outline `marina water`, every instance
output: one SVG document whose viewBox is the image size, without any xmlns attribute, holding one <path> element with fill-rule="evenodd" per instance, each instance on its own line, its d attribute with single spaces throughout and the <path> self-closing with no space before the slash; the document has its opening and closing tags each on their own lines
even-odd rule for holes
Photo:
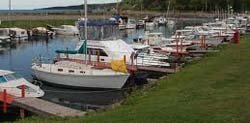
<svg viewBox="0 0 250 123">
<path fill-rule="evenodd" d="M 32 59 L 40 56 L 53 59 L 56 55 L 55 50 L 62 50 L 67 48 L 70 49 L 74 49 L 79 41 L 79 38 L 74 36 L 70 37 L 56 36 L 51 39 L 41 38 L 33 38 L 28 41 L 14 44 L 10 46 L 1 46 L 7 50 L 0 52 L 0 69 L 4 69 L 14 71 L 23 76 L 29 81 L 33 81 L 31 74 L 31 69 Z M 83 89 L 79 90 L 67 89 L 48 85 L 40 83 L 41 87 L 47 94 L 42 98 L 50 101 L 68 106 L 79 109 L 85 109 L 89 107 L 101 106 L 111 104 L 118 101 L 123 99 L 125 95 L 123 90 L 85 90 Z M 122 39 L 126 41 L 127 43 L 131 43 L 133 39 L 144 35 L 145 31 L 143 28 L 138 30 L 125 30 L 118 32 L 122 35 Z M 161 32 L 166 37 L 171 36 L 175 29 L 170 29 L 164 26 L 159 27 L 155 28 L 150 32 Z"/>
</svg>

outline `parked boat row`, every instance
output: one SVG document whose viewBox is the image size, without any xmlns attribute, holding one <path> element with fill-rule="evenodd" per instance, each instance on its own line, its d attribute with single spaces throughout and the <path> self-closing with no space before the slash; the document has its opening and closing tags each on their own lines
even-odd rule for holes
<svg viewBox="0 0 250 123">
<path fill-rule="evenodd" d="M 230 41 L 234 37 L 235 33 L 239 28 L 235 25 L 230 27 L 224 20 L 204 24 L 199 26 L 188 26 L 181 30 L 176 30 L 173 36 L 166 38 L 160 32 L 146 32 L 145 35 L 137 39 L 134 39 L 132 44 L 128 44 L 124 41 L 120 39 L 110 40 L 81 40 L 74 50 L 65 49 L 67 50 L 56 50 L 57 57 L 51 64 L 42 63 L 42 60 L 36 59 L 37 62 L 32 65 L 33 74 L 37 79 L 58 85 L 70 87 L 104 88 L 120 89 L 124 86 L 131 72 L 136 72 L 137 66 L 148 67 L 170 68 L 172 66 L 169 62 L 172 55 L 188 55 L 194 50 L 203 48 L 207 49 L 209 47 L 218 45 L 225 41 Z M 89 26 L 95 26 L 89 20 L 84 22 L 83 28 Z M 112 23 L 98 23 L 98 26 L 106 26 Z M 244 33 L 244 31 L 240 31 L 240 33 Z"/>
<path fill-rule="evenodd" d="M 79 41 L 75 49 L 64 49 L 56 50 L 57 56 L 56 58 L 52 58 L 50 62 L 46 61 L 41 57 L 34 59 L 31 67 L 34 78 L 54 85 L 72 88 L 102 88 L 121 89 L 125 84 L 132 73 L 136 73 L 139 67 L 147 67 L 165 69 L 169 69 L 173 67 L 171 63 L 173 60 L 173 56 L 178 57 L 188 56 L 196 50 L 207 49 L 211 47 L 217 46 L 223 42 L 231 41 L 237 32 L 243 34 L 247 31 L 249 19 L 237 17 L 233 17 L 234 19 L 230 18 L 222 20 L 217 20 L 213 22 L 207 23 L 197 26 L 185 26 L 182 30 L 178 30 L 169 37 L 164 37 L 162 33 L 158 32 L 145 32 L 145 34 L 132 41 L 129 44 L 119 38 L 95 40 L 88 40 L 86 32 L 84 38 Z M 76 26 L 63 25 L 59 27 L 50 27 L 49 29 L 42 27 L 37 27 L 32 30 L 32 35 L 42 36 L 45 35 L 80 35 L 79 29 L 88 32 L 87 27 L 92 26 L 96 26 L 100 27 L 105 26 L 117 26 L 122 29 L 136 28 L 136 20 L 123 17 L 114 17 L 111 21 L 97 22 L 82 18 L 77 21 Z M 12 41 L 15 34 L 16 39 L 21 39 L 26 36 L 25 30 L 14 28 L 4 28 L 0 34 L 2 35 L 0 43 Z M 164 25 L 168 23 L 167 19 L 159 17 L 152 19 L 145 18 L 139 21 L 139 26 L 146 27 L 152 25 Z M 100 28 L 100 32 L 104 33 L 103 28 Z M 118 19 L 118 24 L 113 21 Z"/>
</svg>

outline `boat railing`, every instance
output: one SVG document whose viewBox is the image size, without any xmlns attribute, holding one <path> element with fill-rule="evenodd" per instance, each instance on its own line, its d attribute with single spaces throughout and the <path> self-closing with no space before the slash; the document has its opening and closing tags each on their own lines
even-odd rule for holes
<svg viewBox="0 0 250 123">
<path fill-rule="evenodd" d="M 37 65 L 42 64 L 49 64 L 54 63 L 54 59 L 47 58 L 45 57 L 40 56 L 38 57 L 34 57 L 32 60 L 32 64 L 39 64 Z"/>
</svg>

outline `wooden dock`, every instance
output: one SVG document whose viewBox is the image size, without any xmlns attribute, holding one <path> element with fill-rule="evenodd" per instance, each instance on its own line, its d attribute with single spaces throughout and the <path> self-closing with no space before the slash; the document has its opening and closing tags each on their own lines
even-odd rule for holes
<svg viewBox="0 0 250 123">
<path fill-rule="evenodd" d="M 220 51 L 218 50 L 192 50 L 194 51 L 190 51 L 188 52 L 192 54 L 199 53 L 197 54 L 201 53 L 199 54 L 212 53 L 216 53 Z"/>
<path fill-rule="evenodd" d="M 55 116 L 64 118 L 67 117 L 78 117 L 83 116 L 87 113 L 85 112 L 79 111 L 74 109 L 62 106 L 51 102 L 36 98 L 15 98 L 13 102 L 11 104 L 13 105 L 21 108 L 36 114 L 43 116 Z"/>
<path fill-rule="evenodd" d="M 159 72 L 164 73 L 168 73 L 172 74 L 177 72 L 180 70 L 178 69 L 174 69 L 166 68 L 152 67 L 138 66 L 137 67 L 138 70 L 146 71 Z"/>
</svg>

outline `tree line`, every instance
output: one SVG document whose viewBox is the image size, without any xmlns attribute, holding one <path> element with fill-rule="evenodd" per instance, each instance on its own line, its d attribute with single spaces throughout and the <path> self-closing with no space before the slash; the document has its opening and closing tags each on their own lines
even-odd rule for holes
<svg viewBox="0 0 250 123">
<path fill-rule="evenodd" d="M 227 11 L 240 12 L 244 12 L 248 10 L 250 10 L 250 0 L 123 0 L 121 3 L 122 8 L 124 9 L 143 10 L 148 10 L 163 11 L 167 11 L 169 5 L 170 10 L 184 10 L 201 11 L 205 11 L 209 12 L 214 11 Z"/>
</svg>

